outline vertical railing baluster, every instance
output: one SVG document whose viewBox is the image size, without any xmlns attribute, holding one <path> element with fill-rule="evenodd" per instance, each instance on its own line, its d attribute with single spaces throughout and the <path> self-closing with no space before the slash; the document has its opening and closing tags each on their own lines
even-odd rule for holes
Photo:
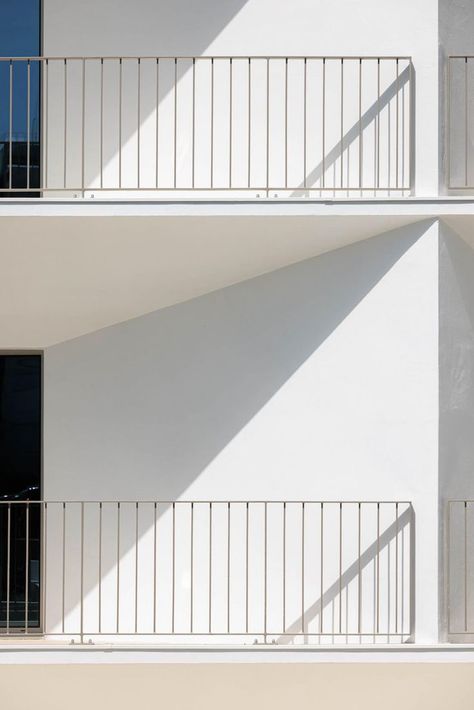
<svg viewBox="0 0 474 710">
<path fill-rule="evenodd" d="M 284 148 L 285 152 L 285 190 L 288 186 L 288 56 L 285 59 L 285 123 L 285 138 L 284 136 L 285 144 Z"/>
<path fill-rule="evenodd" d="M 324 569 L 324 504 L 322 501 L 320 504 L 320 608 L 319 631 L 321 636 L 323 633 L 323 621 L 324 599 L 324 585 L 323 581 Z"/>
<path fill-rule="evenodd" d="M 44 116 L 44 181 L 40 179 L 40 186 L 44 183 L 44 189 L 48 189 L 48 164 L 49 158 L 48 154 L 49 150 L 49 59 L 46 57 L 44 64 L 44 106 L 45 104 Z"/>
<path fill-rule="evenodd" d="M 139 57 L 137 60 L 137 186 L 139 190 L 140 188 L 141 157 L 141 61 Z"/>
<path fill-rule="evenodd" d="M 451 507 L 452 503 L 448 500 L 447 509 L 447 518 L 446 522 L 447 526 L 447 562 L 446 566 L 447 572 L 447 628 L 448 636 L 451 632 Z M 402 605 L 404 596 L 403 593 L 403 584 L 402 587 Z M 402 625 L 403 623 L 403 616 L 402 618 Z"/>
<path fill-rule="evenodd" d="M 155 184 L 157 190 L 159 186 L 159 115 L 160 93 L 160 62 L 158 57 L 156 60 L 156 105 L 155 128 L 156 154 L 156 165 Z"/>
<path fill-rule="evenodd" d="M 192 187 L 194 190 L 195 184 L 195 143 L 196 113 L 196 59 L 197 58 L 193 57 L 192 62 Z"/>
<path fill-rule="evenodd" d="M 138 630 L 138 585 L 139 563 L 139 504 L 140 503 L 136 502 L 135 527 L 135 585 L 134 596 L 135 604 L 134 619 L 134 623 L 135 635 Z"/>
<path fill-rule="evenodd" d="M 175 630 L 175 588 L 176 566 L 176 525 L 175 506 L 175 502 L 173 502 L 172 507 L 172 634 Z"/>
<path fill-rule="evenodd" d="M 377 60 L 377 87 L 376 130 L 376 188 L 379 189 L 380 185 L 380 57 Z"/>
<path fill-rule="evenodd" d="M 12 168 L 13 164 L 12 159 L 13 133 L 13 62 L 10 58 L 9 67 L 9 189 L 12 190 L 13 183 L 12 182 Z"/>
<path fill-rule="evenodd" d="M 245 598 L 246 620 L 246 632 L 248 635 L 249 627 L 249 501 L 246 504 L 246 527 L 245 544 L 246 548 L 245 553 Z"/>
<path fill-rule="evenodd" d="M 30 511 L 29 502 L 27 500 L 25 512 L 25 634 L 28 634 L 29 612 L 29 586 L 30 546 L 29 542 L 30 532 Z"/>
<path fill-rule="evenodd" d="M 211 634 L 212 630 L 212 501 L 209 504 L 209 575 L 208 606 L 209 634 Z"/>
<path fill-rule="evenodd" d="M 282 573 L 283 577 L 282 604 L 282 619 L 283 623 L 282 632 L 285 633 L 286 631 L 286 527 L 287 523 L 286 518 L 287 517 L 286 502 L 284 502 L 283 505 L 283 567 Z"/>
<path fill-rule="evenodd" d="M 269 175 L 270 153 L 270 76 L 269 65 L 270 61 L 268 57 L 266 60 L 266 195 L 268 198 L 269 190 Z"/>
<path fill-rule="evenodd" d="M 322 189 L 325 189 L 325 174 L 326 170 L 325 155 L 326 130 L 325 123 L 326 119 L 325 115 L 326 111 L 326 60 L 324 57 L 322 60 Z"/>
<path fill-rule="evenodd" d="M 307 60 L 308 59 L 304 58 L 304 74 L 303 97 L 303 168 L 304 180 L 303 184 L 305 189 L 307 186 Z"/>
<path fill-rule="evenodd" d="M 406 156 L 404 149 L 402 164 L 402 182 L 405 187 L 405 175 L 408 171 L 408 187 L 410 191 L 413 185 L 414 175 L 413 171 L 414 161 L 411 157 L 412 151 L 412 143 L 414 140 L 414 133 L 415 129 L 413 119 L 413 113 L 412 109 L 414 98 L 412 95 L 413 89 L 413 66 L 411 60 L 409 62 L 409 79 L 407 89 L 403 86 L 402 100 L 403 116 L 402 130 L 403 134 L 403 142 L 407 141 L 407 145 Z M 408 116 L 406 121 L 405 114 L 405 108 L 406 100 L 405 98 L 408 93 Z"/>
<path fill-rule="evenodd" d="M 264 642 L 267 643 L 267 612 L 268 594 L 267 590 L 268 584 L 268 552 L 267 548 L 268 528 L 268 518 L 267 503 L 265 500 L 264 507 Z"/>
<path fill-rule="evenodd" d="M 65 629 L 65 602 L 66 580 L 66 502 L 63 502 L 62 507 L 62 632 L 64 635 Z"/>
<path fill-rule="evenodd" d="M 157 590 L 157 503 L 155 500 L 154 505 L 154 511 L 153 534 L 154 541 L 153 546 L 153 633 L 156 633 L 156 622 L 157 602 L 156 598 Z"/>
<path fill-rule="evenodd" d="M 231 568 L 231 505 L 229 501 L 227 504 L 227 633 L 230 634 L 230 590 Z"/>
<path fill-rule="evenodd" d="M 395 142 L 396 165 L 395 169 L 396 177 L 396 188 L 398 191 L 399 185 L 399 61 L 397 57 L 396 62 L 396 135 Z"/>
<path fill-rule="evenodd" d="M 361 504 L 359 501 L 358 506 L 358 626 L 358 631 L 359 637 L 361 634 L 361 623 L 362 601 L 362 579 L 361 575 L 362 571 L 361 566 Z"/>
<path fill-rule="evenodd" d="M 27 183 L 26 185 L 28 191 L 30 187 L 30 139 L 31 107 L 31 66 L 30 59 L 28 59 L 27 64 Z"/>
<path fill-rule="evenodd" d="M 468 630 L 468 548 L 467 544 L 468 538 L 468 524 L 467 517 L 468 503 L 466 500 L 464 503 L 464 631 L 467 632 Z"/>
<path fill-rule="evenodd" d="M 174 161 L 173 174 L 174 176 L 173 181 L 173 185 L 175 189 L 177 185 L 177 111 L 178 109 L 177 94 L 178 74 L 177 69 L 178 67 L 177 58 L 175 58 L 174 63 L 175 70 L 174 73 L 174 140 L 173 144 L 174 148 L 174 155 L 173 157 Z"/>
<path fill-rule="evenodd" d="M 10 631 L 10 597 L 11 575 L 11 503 L 8 503 L 7 514 L 7 573 L 6 586 L 7 584 L 6 595 L 7 606 L 6 613 L 6 625 L 7 635 Z"/>
<path fill-rule="evenodd" d="M 340 81 L 341 85 L 340 106 L 340 146 L 341 144 L 340 153 L 340 163 L 341 167 L 340 178 L 340 186 L 342 190 L 344 182 L 343 168 L 344 169 L 343 161 L 344 153 L 344 58 L 341 58 L 340 63 Z"/>
<path fill-rule="evenodd" d="M 43 514 L 42 518 L 43 522 L 43 527 L 42 542 L 41 546 L 42 550 L 41 577 L 41 613 L 40 626 L 44 636 L 47 632 L 47 625 L 46 621 L 47 611 L 47 561 L 48 557 L 47 553 L 48 541 L 48 524 L 47 519 L 48 503 L 44 502 L 43 504 L 39 503 L 40 509 L 40 513 L 42 509 Z"/>
<path fill-rule="evenodd" d="M 210 186 L 213 190 L 214 180 L 214 59 L 212 56 L 211 61 L 211 80 L 210 103 L 210 120 L 211 124 L 210 129 Z"/>
<path fill-rule="evenodd" d="M 451 103 L 451 93 L 452 71 L 451 69 L 452 65 L 452 58 L 448 56 L 446 72 L 447 70 L 447 144 L 446 148 L 447 156 L 446 154 L 447 170 L 447 186 L 449 190 L 451 187 L 451 112 L 452 108 Z M 403 118 L 404 116 L 404 110 L 403 112 Z"/>
<path fill-rule="evenodd" d="M 120 510 L 121 512 L 120 501 L 117 504 L 117 564 L 116 587 L 116 633 L 119 634 L 120 626 L 120 516 Z"/>
<path fill-rule="evenodd" d="M 99 504 L 99 525 L 98 556 L 98 630 L 100 635 L 102 631 L 101 617 L 102 607 L 102 540 L 103 518 L 103 505 L 101 501 Z"/>
<path fill-rule="evenodd" d="M 465 66 L 464 75 L 464 89 L 465 119 L 465 183 L 465 187 L 469 186 L 468 185 L 468 157 L 469 135 L 469 110 L 468 87 L 468 57 L 465 57 L 464 68 Z"/>
<path fill-rule="evenodd" d="M 84 502 L 81 502 L 80 545 L 80 642 L 84 643 Z"/>
<path fill-rule="evenodd" d="M 191 512 L 190 510 L 191 519 L 190 523 L 191 529 L 191 537 L 190 546 L 191 550 L 190 565 L 190 633 L 193 634 L 193 627 L 194 619 L 193 615 L 194 603 L 194 504 L 195 503 L 191 502 Z"/>
<path fill-rule="evenodd" d="M 118 151 L 119 168 L 119 189 L 123 188 L 122 187 L 122 149 L 123 151 L 122 142 L 122 114 L 123 92 L 123 62 L 122 58 L 119 58 L 119 104 L 118 108 L 119 130 Z"/>
<path fill-rule="evenodd" d="M 67 106 L 68 104 L 68 78 L 67 61 L 65 57 L 64 60 L 64 126 L 64 154 L 63 177 L 63 186 L 66 190 L 67 182 L 67 142 L 68 120 L 67 122 L 68 114 Z"/>
<path fill-rule="evenodd" d="M 229 189 L 233 188 L 232 187 L 232 151 L 233 129 L 233 67 L 232 58 L 230 58 L 229 63 Z"/>
<path fill-rule="evenodd" d="M 339 504 L 339 578 L 338 582 L 339 590 L 339 634 L 343 633 L 342 632 L 342 582 L 343 560 L 343 505 L 341 501 Z"/>
<path fill-rule="evenodd" d="M 248 175 L 247 184 L 248 188 L 250 188 L 251 182 L 251 108 L 251 87 L 252 83 L 251 74 L 251 59 L 249 56 L 248 63 L 248 152 L 247 167 Z"/>
<path fill-rule="evenodd" d="M 399 506 L 398 501 L 395 505 L 396 525 L 395 550 L 395 634 L 399 633 L 398 632 L 398 594 L 399 593 L 398 586 L 398 578 L 399 544 Z"/>
<path fill-rule="evenodd" d="M 304 635 L 305 629 L 305 502 L 302 502 L 301 507 L 301 631 Z"/>
<path fill-rule="evenodd" d="M 85 146 L 85 134 L 86 112 L 86 63 L 84 58 L 82 64 L 82 88 L 81 92 L 82 96 L 82 110 L 81 133 L 81 141 L 82 145 L 81 150 L 82 151 L 81 158 L 81 189 L 83 199 L 85 194 L 85 161 L 86 157 Z"/>
<path fill-rule="evenodd" d="M 359 58 L 359 100 L 358 107 L 359 113 L 358 120 L 359 146 L 359 187 L 362 197 L 363 169 L 363 141 L 362 118 L 362 58 Z"/>
<path fill-rule="evenodd" d="M 380 504 L 381 503 L 377 502 L 377 533 L 376 556 L 376 633 L 379 634 L 380 624 Z"/>
<path fill-rule="evenodd" d="M 103 189 L 103 139 L 104 117 L 104 59 L 103 56 L 100 60 L 101 65 L 100 66 L 100 188 Z"/>
</svg>

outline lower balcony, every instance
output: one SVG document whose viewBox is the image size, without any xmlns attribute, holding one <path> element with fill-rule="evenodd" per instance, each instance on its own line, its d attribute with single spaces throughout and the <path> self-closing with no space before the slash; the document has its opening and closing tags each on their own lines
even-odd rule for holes
<svg viewBox="0 0 474 710">
<path fill-rule="evenodd" d="M 356 644 L 399 643 L 413 640 L 413 510 L 406 502 L 221 501 L 129 502 L 47 502 L 14 500 L 1 502 L 0 583 L 0 622 L 3 639 L 42 639 L 46 642 L 182 644 Z"/>
</svg>

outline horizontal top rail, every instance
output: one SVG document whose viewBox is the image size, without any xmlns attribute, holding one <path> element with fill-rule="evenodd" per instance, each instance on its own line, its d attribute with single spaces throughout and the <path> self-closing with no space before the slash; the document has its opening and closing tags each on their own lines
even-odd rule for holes
<svg viewBox="0 0 474 710">
<path fill-rule="evenodd" d="M 93 504 L 105 503 L 110 504 L 139 504 L 143 503 L 154 504 L 184 504 L 186 505 L 195 504 L 278 504 L 283 505 L 287 504 L 324 505 L 343 505 L 350 504 L 355 505 L 360 504 L 385 505 L 389 504 L 412 505 L 412 501 L 398 500 L 302 500 L 237 500 L 211 500 L 207 499 L 185 500 L 168 500 L 160 499 L 152 500 L 148 499 L 136 500 L 36 500 L 30 500 L 26 499 L 22 500 L 14 499 L 9 500 L 1 499 L 0 505 L 11 504 L 78 504 L 82 503 Z"/>
<path fill-rule="evenodd" d="M 395 60 L 413 61 L 411 56 L 395 55 L 140 55 L 91 55 L 87 56 L 71 55 L 66 56 L 56 55 L 54 56 L 24 56 L 12 57 L 0 56 L 0 61 L 34 61 L 57 60 L 95 60 L 106 59 L 117 60 L 124 59 L 147 60 L 159 59 L 168 60 L 177 60 L 181 59 L 186 60 L 207 60 L 212 59 L 217 60 L 221 59 L 228 60 L 263 59 L 261 60 L 278 59 L 323 60 Z"/>
</svg>

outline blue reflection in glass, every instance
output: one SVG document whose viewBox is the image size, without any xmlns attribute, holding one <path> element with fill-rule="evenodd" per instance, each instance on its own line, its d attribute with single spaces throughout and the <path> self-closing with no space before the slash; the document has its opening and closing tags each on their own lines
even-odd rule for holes
<svg viewBox="0 0 474 710">
<path fill-rule="evenodd" d="M 41 74 L 39 62 L 34 60 L 30 62 L 26 61 L 0 62 L 0 188 L 26 188 L 28 183 L 31 189 L 39 186 L 40 92 L 40 78 Z M 40 55 L 41 47 L 40 37 L 41 25 L 41 0 L 0 0 L 0 57 L 35 57 Z"/>
</svg>

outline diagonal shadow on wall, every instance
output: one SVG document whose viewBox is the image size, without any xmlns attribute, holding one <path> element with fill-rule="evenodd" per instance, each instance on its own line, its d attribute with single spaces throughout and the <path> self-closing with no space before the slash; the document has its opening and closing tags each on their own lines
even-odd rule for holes
<svg viewBox="0 0 474 710">
<path fill-rule="evenodd" d="M 306 178 L 306 185 L 303 181 L 299 186 L 295 194 L 299 194 L 306 189 L 315 185 L 319 181 L 318 187 L 322 186 L 323 177 L 328 169 L 337 163 L 356 141 L 360 141 L 364 131 L 373 123 L 380 119 L 380 114 L 390 103 L 396 97 L 404 92 L 406 86 L 410 91 L 410 82 L 412 78 L 413 69 L 411 64 L 401 72 L 397 80 L 393 81 L 374 103 L 362 114 L 360 119 L 344 135 L 324 156 L 324 160 L 314 167 Z M 376 185 L 376 178 L 377 166 L 375 162 L 374 167 L 374 182 L 372 187 Z M 403 171 L 409 173 L 412 168 L 408 165 L 403 167 Z M 330 190 L 334 186 L 326 183 L 324 190 Z M 366 190 L 371 187 L 362 182 L 362 189 Z M 341 163 L 340 170 L 345 170 Z M 414 159 L 413 151 L 410 161 Z M 349 172 L 349 165 L 346 170 Z M 349 160 L 349 154 L 346 159 Z"/>
<path fill-rule="evenodd" d="M 295 639 L 297 634 L 304 631 L 308 635 L 310 622 L 320 617 L 326 607 L 336 602 L 343 605 L 343 596 L 346 592 L 345 604 L 348 604 L 347 590 L 351 582 L 360 579 L 363 572 L 370 564 L 377 564 L 380 553 L 394 541 L 401 531 L 407 529 L 410 541 L 410 576 L 409 583 L 410 613 L 408 625 L 410 632 L 405 635 L 407 637 L 413 633 L 414 627 L 414 565 L 415 557 L 414 534 L 414 513 L 411 507 L 404 511 L 397 521 L 391 524 L 381 533 L 380 537 L 367 547 L 364 551 L 324 592 L 322 597 L 318 599 L 305 610 L 304 616 L 294 621 L 285 631 L 285 635 L 278 638 L 277 643 L 289 643 Z M 370 636 L 376 632 L 377 624 L 377 597 L 378 593 L 374 570 L 374 583 L 375 587 L 373 617 L 374 621 L 373 628 L 369 630 L 359 621 L 360 628 L 359 633 L 352 631 L 346 635 L 352 637 L 356 635 Z M 331 634 L 345 636 L 344 627 L 329 629 L 323 625 L 323 632 Z M 398 629 L 405 629 L 405 621 L 402 616 L 398 622 Z M 386 636 L 390 636 L 389 629 Z M 347 614 L 343 612 L 344 619 Z M 395 609 L 395 614 L 400 610 Z M 314 636 L 314 630 L 311 635 Z"/>
<path fill-rule="evenodd" d="M 319 347 L 405 253 L 417 242 L 427 229 L 427 221 L 405 227 L 162 310 L 47 349 L 45 355 L 45 498 L 58 500 L 178 500 L 206 468 Z M 234 487 L 242 500 L 252 498 L 248 480 Z M 216 482 L 215 498 L 229 498 L 227 481 Z"/>
</svg>

